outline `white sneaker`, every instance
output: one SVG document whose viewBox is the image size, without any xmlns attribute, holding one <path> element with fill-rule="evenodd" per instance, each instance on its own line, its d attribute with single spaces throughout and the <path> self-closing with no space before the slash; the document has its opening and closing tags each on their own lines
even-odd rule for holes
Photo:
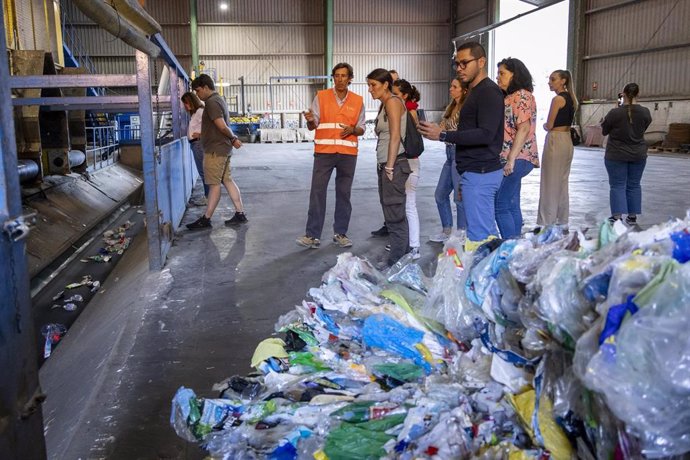
<svg viewBox="0 0 690 460">
<path fill-rule="evenodd" d="M 410 249 L 411 250 L 407 253 L 411 255 L 413 260 L 418 260 L 421 256 L 420 252 L 418 247 L 414 247 Z"/>
<path fill-rule="evenodd" d="M 450 235 L 447 233 L 443 231 L 442 230 L 439 234 L 430 236 L 428 241 L 440 243 L 444 243 L 448 240 Z"/>
</svg>

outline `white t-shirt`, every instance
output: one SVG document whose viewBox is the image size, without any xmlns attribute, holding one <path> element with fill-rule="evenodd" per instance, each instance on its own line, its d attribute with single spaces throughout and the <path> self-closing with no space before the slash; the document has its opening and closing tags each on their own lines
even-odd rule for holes
<svg viewBox="0 0 690 460">
<path fill-rule="evenodd" d="M 201 134 L 201 127 L 203 111 L 203 108 L 199 108 L 191 117 L 190 121 L 188 125 L 188 129 L 187 136 L 189 141 L 193 140 L 192 135 L 194 132 Z"/>
</svg>

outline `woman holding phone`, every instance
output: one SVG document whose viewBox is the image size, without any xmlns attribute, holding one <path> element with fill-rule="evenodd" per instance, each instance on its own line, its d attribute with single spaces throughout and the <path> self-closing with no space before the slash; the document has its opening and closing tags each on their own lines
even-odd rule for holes
<svg viewBox="0 0 690 460">
<path fill-rule="evenodd" d="M 622 214 L 627 214 L 626 223 L 631 226 L 637 225 L 637 217 L 641 212 L 641 180 L 646 164 L 648 146 L 644 139 L 644 134 L 651 123 L 652 119 L 649 109 L 636 103 L 639 92 L 639 86 L 635 83 L 628 83 L 623 90 L 623 104 L 619 107 L 612 109 L 605 117 L 602 123 L 602 133 L 609 136 L 605 152 L 605 166 L 609 177 L 610 191 L 611 222 L 622 219 Z"/>
</svg>

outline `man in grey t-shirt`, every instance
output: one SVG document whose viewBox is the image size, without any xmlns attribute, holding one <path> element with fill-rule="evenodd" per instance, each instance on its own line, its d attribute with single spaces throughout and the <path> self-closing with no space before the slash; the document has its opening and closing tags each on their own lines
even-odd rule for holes
<svg viewBox="0 0 690 460">
<path fill-rule="evenodd" d="M 190 230 L 211 228 L 211 218 L 220 200 L 221 184 L 226 188 L 235 208 L 235 215 L 224 223 L 231 226 L 243 224 L 248 222 L 244 212 L 240 191 L 230 175 L 230 158 L 233 147 L 240 148 L 243 144 L 234 134 L 227 123 L 228 117 L 228 110 L 225 101 L 215 90 L 215 86 L 211 77 L 206 74 L 202 74 L 192 82 L 192 89 L 205 104 L 202 120 L 201 135 L 201 141 L 204 152 L 203 166 L 205 183 L 209 186 L 208 203 L 204 215 L 194 222 L 187 225 Z"/>
</svg>

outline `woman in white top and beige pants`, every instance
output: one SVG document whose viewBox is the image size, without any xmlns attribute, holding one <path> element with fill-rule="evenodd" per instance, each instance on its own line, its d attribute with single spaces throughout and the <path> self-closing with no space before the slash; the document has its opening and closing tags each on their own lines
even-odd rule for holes
<svg viewBox="0 0 690 460">
<path fill-rule="evenodd" d="M 193 155 L 194 161 L 204 188 L 204 196 L 208 197 L 209 188 L 204 181 L 203 164 L 204 152 L 200 141 L 201 123 L 204 105 L 195 93 L 191 92 L 187 92 L 180 98 L 191 117 L 188 126 L 187 135 Z"/>
</svg>

